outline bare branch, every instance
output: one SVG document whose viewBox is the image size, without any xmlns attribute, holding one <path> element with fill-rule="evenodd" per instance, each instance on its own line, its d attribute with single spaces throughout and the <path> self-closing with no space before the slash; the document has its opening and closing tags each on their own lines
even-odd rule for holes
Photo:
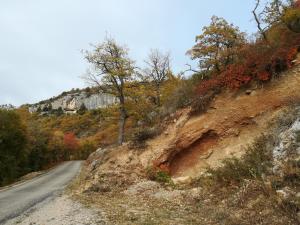
<svg viewBox="0 0 300 225">
<path fill-rule="evenodd" d="M 144 75 L 145 79 L 152 81 L 155 85 L 156 92 L 157 92 L 156 97 L 158 107 L 160 104 L 160 88 L 163 82 L 167 79 L 171 69 L 170 68 L 170 54 L 168 53 L 163 54 L 158 50 L 151 50 L 146 61 L 144 62 L 147 64 L 147 68 L 144 71 Z"/>
<path fill-rule="evenodd" d="M 183 75 L 187 72 L 201 73 L 200 72 L 202 71 L 194 69 L 193 69 L 191 65 L 189 64 L 184 64 L 189 68 L 181 72 L 182 76 Z"/>
<path fill-rule="evenodd" d="M 256 4 L 255 7 L 252 12 L 254 16 L 255 22 L 256 20 L 258 30 L 259 30 L 263 37 L 266 42 L 268 43 L 267 35 L 266 34 L 264 29 L 262 28 L 261 23 L 259 17 L 256 12 L 260 4 L 260 0 L 256 0 Z"/>
</svg>

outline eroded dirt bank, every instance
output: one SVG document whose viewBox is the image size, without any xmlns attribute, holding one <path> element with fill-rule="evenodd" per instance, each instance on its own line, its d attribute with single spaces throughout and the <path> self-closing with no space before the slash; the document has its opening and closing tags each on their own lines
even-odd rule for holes
<svg viewBox="0 0 300 225">
<path fill-rule="evenodd" d="M 239 155 L 243 153 L 243 147 L 252 142 L 255 138 L 263 133 L 267 132 L 268 126 L 277 115 L 284 110 L 287 106 L 296 102 L 300 99 L 300 67 L 295 67 L 294 69 L 284 74 L 282 78 L 276 80 L 262 88 L 254 88 L 245 92 L 236 93 L 228 92 L 216 97 L 207 113 L 189 118 L 183 126 L 178 129 L 175 136 L 163 150 L 161 154 L 155 161 L 155 165 L 169 169 L 173 176 L 195 176 L 203 168 L 210 166 L 218 166 L 221 159 L 234 155 Z"/>
<path fill-rule="evenodd" d="M 247 180 L 241 184 L 228 187 L 218 186 L 206 186 L 203 176 L 207 167 L 219 167 L 223 159 L 234 156 L 241 157 L 249 145 L 260 136 L 271 133 L 274 125 L 281 127 L 288 128 L 289 124 L 281 125 L 279 121 L 289 120 L 294 121 L 291 109 L 295 108 L 300 102 L 300 67 L 296 66 L 276 80 L 262 87 L 255 87 L 235 93 L 227 91 L 216 97 L 212 102 L 207 112 L 197 116 L 190 116 L 190 109 L 186 108 L 175 113 L 166 121 L 166 128 L 161 135 L 147 142 L 147 147 L 143 149 L 132 149 L 128 144 L 118 147 L 100 149 L 89 157 L 80 178 L 75 183 L 73 193 L 76 198 L 86 203 L 104 210 L 111 224 L 240 224 L 294 224 L 297 219 L 297 211 L 293 211 L 291 216 L 285 212 L 282 196 L 300 196 L 298 187 L 272 187 L 271 181 Z M 149 172 L 153 168 L 159 168 L 172 174 L 172 181 L 166 177 L 160 177 L 165 183 L 149 181 Z M 277 141 L 270 143 L 269 147 L 275 145 Z"/>
<path fill-rule="evenodd" d="M 285 73 L 279 78 L 268 84 L 263 87 L 258 87 L 236 93 L 228 91 L 216 97 L 211 104 L 207 112 L 198 116 L 189 116 L 190 109 L 187 108 L 172 114 L 166 129 L 160 136 L 148 141 L 146 149 L 130 149 L 127 144 L 115 148 L 100 150 L 89 158 L 88 162 L 95 169 L 94 172 L 100 171 L 105 172 L 116 171 L 140 175 L 147 168 L 154 166 L 158 167 L 171 173 L 173 177 L 197 177 L 207 166 L 214 167 L 219 165 L 222 159 L 233 156 L 239 156 L 243 154 L 244 147 L 251 143 L 256 137 L 268 131 L 269 126 L 279 114 L 284 113 L 287 107 L 300 99 L 300 66 L 295 66 L 293 69 Z"/>
</svg>

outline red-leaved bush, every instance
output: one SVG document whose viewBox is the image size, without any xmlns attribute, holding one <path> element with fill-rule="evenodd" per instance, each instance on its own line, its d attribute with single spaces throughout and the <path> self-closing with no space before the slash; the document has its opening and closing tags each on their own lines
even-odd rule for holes
<svg viewBox="0 0 300 225">
<path fill-rule="evenodd" d="M 296 8 L 300 8 L 300 0 L 296 0 L 298 1 L 294 2 L 294 7 Z"/>
<path fill-rule="evenodd" d="M 259 39 L 253 43 L 249 43 L 241 48 L 239 52 L 238 59 L 235 63 L 230 65 L 223 71 L 219 74 L 212 75 L 210 79 L 206 79 L 200 82 L 196 89 L 197 96 L 203 96 L 211 91 L 226 87 L 232 89 L 238 89 L 247 85 L 253 81 L 260 82 L 266 82 L 277 76 L 282 72 L 292 67 L 292 62 L 296 57 L 300 43 L 300 35 L 289 30 L 285 27 L 278 26 L 270 30 L 270 43 L 267 43 L 263 40 Z"/>
<path fill-rule="evenodd" d="M 66 133 L 64 136 L 64 145 L 66 149 L 70 151 L 74 151 L 78 149 L 79 145 L 78 140 L 74 133 L 70 132 L 71 133 Z"/>
<path fill-rule="evenodd" d="M 244 65 L 240 65 L 234 64 L 227 67 L 227 68 L 221 75 L 223 78 L 224 86 L 228 87 L 232 89 L 236 89 L 244 85 L 248 84 L 251 80 L 251 76 L 249 76 L 247 71 L 245 70 L 247 69 Z"/>
<path fill-rule="evenodd" d="M 196 87 L 196 91 L 197 95 L 203 96 L 209 92 L 212 91 L 221 89 L 224 85 L 224 83 L 222 79 L 222 77 L 217 76 L 210 79 L 204 80 Z"/>
</svg>

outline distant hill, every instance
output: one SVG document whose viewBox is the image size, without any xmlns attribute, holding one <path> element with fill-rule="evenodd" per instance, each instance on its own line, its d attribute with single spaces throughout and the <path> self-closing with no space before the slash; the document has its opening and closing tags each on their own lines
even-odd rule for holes
<svg viewBox="0 0 300 225">
<path fill-rule="evenodd" d="M 0 109 L 12 110 L 15 109 L 15 108 L 16 107 L 11 104 L 2 104 L 4 105 L 0 105 Z"/>
<path fill-rule="evenodd" d="M 100 108 L 104 108 L 117 102 L 117 100 L 115 96 L 109 94 L 101 93 L 98 89 L 94 88 L 88 88 L 82 89 L 73 89 L 70 91 L 64 92 L 59 95 L 46 100 L 41 101 L 35 104 L 29 105 L 29 112 L 36 112 L 38 111 L 43 112 L 47 112 L 53 110 L 61 110 L 66 113 L 76 113 L 80 108 L 84 108 L 88 110 L 96 109 Z"/>
</svg>

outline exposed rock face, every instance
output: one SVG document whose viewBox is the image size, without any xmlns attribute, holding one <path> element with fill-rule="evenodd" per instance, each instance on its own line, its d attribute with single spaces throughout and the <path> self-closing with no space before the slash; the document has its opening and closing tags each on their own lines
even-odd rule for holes
<svg viewBox="0 0 300 225">
<path fill-rule="evenodd" d="M 279 143 L 273 150 L 273 155 L 275 164 L 274 167 L 274 171 L 276 172 L 280 172 L 282 168 L 281 168 L 283 163 L 291 158 L 295 159 L 299 159 L 300 153 L 300 122 L 300 109 L 298 106 L 297 110 L 298 116 L 297 118 L 291 126 L 290 128 L 280 133 L 278 137 Z"/>
<path fill-rule="evenodd" d="M 195 176 L 208 167 L 217 167 L 223 159 L 234 156 L 238 157 L 242 155 L 245 148 L 244 147 L 251 144 L 255 139 L 263 134 L 268 134 L 269 130 L 268 125 L 280 115 L 289 114 L 287 110 L 289 105 L 300 102 L 299 85 L 300 67 L 296 66 L 292 69 L 283 74 L 281 79 L 273 82 L 269 86 L 262 89 L 257 89 L 255 95 L 250 94 L 234 96 L 229 92 L 225 92 L 217 97 L 212 101 L 210 109 L 204 114 L 189 118 L 176 132 L 173 139 L 165 145 L 161 144 L 157 147 L 161 150 L 159 156 L 154 161 L 154 165 L 163 170 L 169 171 L 174 178 L 180 177 Z M 300 148 L 295 142 L 299 140 L 300 128 L 300 120 L 296 120 L 289 130 L 279 136 L 280 142 L 278 148 L 274 149 L 274 157 L 279 158 L 286 155 L 286 150 L 291 145 L 295 146 L 296 150 Z M 155 153 L 155 150 L 150 151 Z"/>
<path fill-rule="evenodd" d="M 10 104 L 3 104 L 5 105 L 0 105 L 0 109 L 11 110 L 15 109 L 15 106 L 14 106 Z"/>
<path fill-rule="evenodd" d="M 43 109 L 47 105 L 51 104 L 52 109 L 57 109 L 61 107 L 63 110 L 68 111 L 72 111 L 76 112 L 81 106 L 83 103 L 88 110 L 100 108 L 104 108 L 110 105 L 117 103 L 117 99 L 115 96 L 103 93 L 96 94 L 92 94 L 90 95 L 83 91 L 80 91 L 76 93 L 70 93 L 63 96 L 58 97 L 53 100 L 44 101 L 45 103 L 40 104 L 38 103 L 30 106 L 29 109 L 30 112 L 36 112 L 39 108 Z"/>
<path fill-rule="evenodd" d="M 252 144 L 259 136 L 270 133 L 270 124 L 274 124 L 278 118 L 290 119 L 294 121 L 287 134 L 278 136 L 278 145 L 287 136 L 289 143 L 299 142 L 300 121 L 294 119 L 290 112 L 290 107 L 300 104 L 300 65 L 282 75 L 280 79 L 274 81 L 264 88 L 257 89 L 255 95 L 237 94 L 228 91 L 219 95 L 212 101 L 210 109 L 205 113 L 198 115 L 190 116 L 190 108 L 180 109 L 160 124 L 166 129 L 159 136 L 147 141 L 146 147 L 138 150 L 131 148 L 129 143 L 117 147 L 113 146 L 109 149 L 100 149 L 89 157 L 87 161 L 87 168 L 89 176 L 88 181 L 89 185 L 81 188 L 85 191 L 90 184 L 94 190 L 108 190 L 103 184 L 116 184 L 113 188 L 121 192 L 125 189 L 124 184 L 135 184 L 140 181 L 140 177 L 146 178 L 145 171 L 153 167 L 170 173 L 175 184 L 188 183 L 194 178 L 201 176 L 208 167 L 219 167 L 223 159 L 242 156 L 247 146 Z M 274 149 L 274 157 L 285 155 L 284 149 Z"/>
</svg>

